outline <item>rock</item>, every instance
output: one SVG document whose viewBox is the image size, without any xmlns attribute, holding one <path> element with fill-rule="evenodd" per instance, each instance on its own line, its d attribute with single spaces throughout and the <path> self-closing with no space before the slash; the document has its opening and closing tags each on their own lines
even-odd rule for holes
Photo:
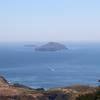
<svg viewBox="0 0 100 100">
<path fill-rule="evenodd" d="M 100 82 L 100 80 L 97 81 Z"/>
<path fill-rule="evenodd" d="M 9 86 L 9 84 L 7 80 L 2 76 L 0 76 L 0 86 Z"/>
<path fill-rule="evenodd" d="M 48 96 L 50 99 L 51 100 L 94 100 L 96 99 L 91 99 L 92 98 L 90 97 L 95 98 L 96 93 L 97 89 L 96 87 L 87 86 L 81 85 L 74 85 L 74 86 L 59 88 L 57 88 L 53 89 L 55 88 L 48 90 Z M 82 99 L 84 98 L 88 98 L 89 96 L 90 99 Z"/>
<path fill-rule="evenodd" d="M 71 96 L 71 94 L 67 94 L 61 91 L 47 91 L 49 92 L 45 95 L 47 96 L 49 100 L 70 100 Z"/>
<path fill-rule="evenodd" d="M 18 83 L 15 83 L 10 86 L 21 88 L 33 90 L 33 89 L 29 87 Z"/>
<path fill-rule="evenodd" d="M 66 46 L 62 44 L 55 42 L 50 42 L 46 44 L 39 47 L 35 48 L 35 51 L 54 51 L 65 50 L 69 48 L 66 48 Z"/>
<path fill-rule="evenodd" d="M 43 88 L 38 88 L 34 90 L 41 91 L 45 91 L 45 89 Z"/>
<path fill-rule="evenodd" d="M 9 84 L 7 80 L 2 76 L 0 76 L 0 100 L 48 100 L 48 98 L 41 92 L 36 90 L 23 85 L 17 83 L 12 85 L 13 84 Z"/>
</svg>

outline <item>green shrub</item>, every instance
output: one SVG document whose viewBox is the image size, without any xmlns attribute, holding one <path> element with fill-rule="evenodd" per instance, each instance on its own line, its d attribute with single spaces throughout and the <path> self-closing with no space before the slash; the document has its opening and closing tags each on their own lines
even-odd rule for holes
<svg viewBox="0 0 100 100">
<path fill-rule="evenodd" d="M 90 94 L 82 95 L 76 98 L 76 100 L 96 100 L 96 94 L 94 93 L 95 94 Z"/>
</svg>

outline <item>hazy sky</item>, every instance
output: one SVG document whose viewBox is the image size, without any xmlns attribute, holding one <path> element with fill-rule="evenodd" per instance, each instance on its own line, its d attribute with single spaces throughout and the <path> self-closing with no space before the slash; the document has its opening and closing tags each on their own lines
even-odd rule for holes
<svg viewBox="0 0 100 100">
<path fill-rule="evenodd" d="M 100 0 L 0 0 L 0 41 L 100 41 Z"/>
</svg>

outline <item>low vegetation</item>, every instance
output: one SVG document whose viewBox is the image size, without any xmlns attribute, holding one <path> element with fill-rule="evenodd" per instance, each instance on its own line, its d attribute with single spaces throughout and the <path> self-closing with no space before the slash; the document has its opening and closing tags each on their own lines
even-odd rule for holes
<svg viewBox="0 0 100 100">
<path fill-rule="evenodd" d="M 0 100 L 100 100 L 100 87 L 87 86 L 81 85 L 76 85 L 68 87 L 59 88 L 55 88 L 47 90 L 42 89 L 44 88 L 34 89 L 17 83 L 15 84 L 9 84 L 9 83 L 5 78 L 1 76 L 0 79 Z"/>
</svg>

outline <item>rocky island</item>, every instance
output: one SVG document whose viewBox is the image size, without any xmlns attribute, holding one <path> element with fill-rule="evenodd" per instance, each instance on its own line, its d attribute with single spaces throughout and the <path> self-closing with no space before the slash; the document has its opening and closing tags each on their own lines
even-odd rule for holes
<svg viewBox="0 0 100 100">
<path fill-rule="evenodd" d="M 35 47 L 35 51 L 57 51 L 69 49 L 64 45 L 56 42 L 48 42 L 48 43 L 36 48 Z"/>
<path fill-rule="evenodd" d="M 100 87 L 89 86 L 79 85 L 72 86 L 68 87 L 56 88 L 46 90 L 42 89 L 36 89 L 30 88 L 26 86 L 18 84 L 13 84 L 8 82 L 4 77 L 0 76 L 0 100 L 100 100 Z"/>
</svg>

